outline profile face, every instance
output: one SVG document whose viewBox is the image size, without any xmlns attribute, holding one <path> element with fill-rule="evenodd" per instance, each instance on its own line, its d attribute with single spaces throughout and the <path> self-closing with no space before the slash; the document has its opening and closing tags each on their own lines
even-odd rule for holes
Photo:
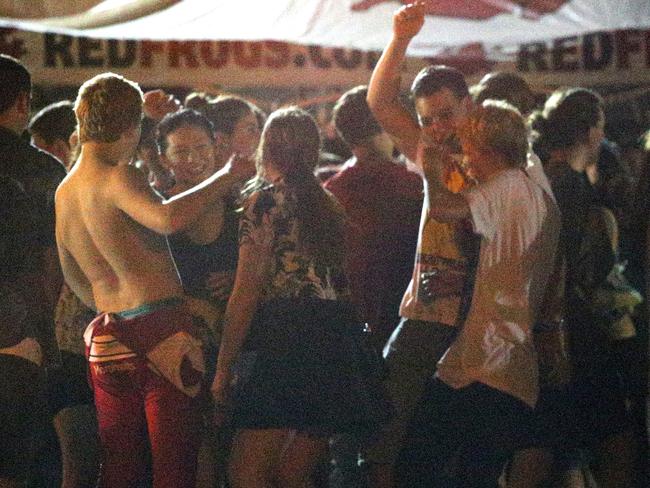
<svg viewBox="0 0 650 488">
<path fill-rule="evenodd" d="M 444 88 L 428 96 L 418 97 L 415 101 L 415 106 L 418 117 L 418 122 L 424 136 L 432 142 L 438 143 L 442 143 L 455 133 L 458 127 L 466 114 L 466 99 L 459 99 L 449 88 Z"/>
<path fill-rule="evenodd" d="M 257 149 L 260 139 L 260 131 L 256 117 L 251 111 L 238 120 L 234 127 L 232 135 L 230 137 L 230 153 L 236 153 L 245 158 L 249 158 L 253 156 Z"/>
<path fill-rule="evenodd" d="M 200 183 L 212 175 L 216 169 L 213 143 L 210 137 L 202 127 L 188 125 L 177 129 L 166 136 L 167 146 L 161 157 L 162 164 L 174 173 L 177 185 L 184 187 L 190 187 Z"/>
</svg>

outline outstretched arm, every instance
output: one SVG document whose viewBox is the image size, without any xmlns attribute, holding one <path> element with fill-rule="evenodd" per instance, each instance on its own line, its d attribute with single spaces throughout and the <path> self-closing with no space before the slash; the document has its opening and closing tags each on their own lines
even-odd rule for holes
<svg viewBox="0 0 650 488">
<path fill-rule="evenodd" d="M 386 132 L 391 136 L 399 150 L 411 160 L 416 161 L 417 147 L 420 135 L 420 130 L 417 124 L 399 100 L 401 78 L 400 73 L 401 67 L 405 57 L 407 48 L 412 39 L 420 30 L 424 23 L 424 16 L 425 6 L 423 2 L 417 2 L 400 8 L 395 14 L 393 20 L 393 33 L 391 38 L 372 74 L 369 85 L 367 99 L 369 107 Z"/>
<path fill-rule="evenodd" d="M 117 207 L 143 226 L 163 235 L 169 235 L 186 229 L 200 217 L 205 210 L 206 206 L 228 195 L 234 184 L 240 182 L 248 173 L 247 164 L 235 156 L 219 171 L 198 185 L 169 199 L 162 202 L 152 190 L 139 171 L 131 166 L 118 167 L 110 184 L 112 188 L 111 194 Z"/>
</svg>

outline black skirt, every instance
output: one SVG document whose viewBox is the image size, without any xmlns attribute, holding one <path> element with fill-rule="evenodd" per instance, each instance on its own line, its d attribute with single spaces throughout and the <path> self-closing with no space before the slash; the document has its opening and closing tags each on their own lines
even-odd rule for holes
<svg viewBox="0 0 650 488">
<path fill-rule="evenodd" d="M 364 437 L 372 436 L 390 417 L 390 407 L 382 385 L 383 367 L 380 356 L 369 348 L 364 325 L 357 320 L 353 307 L 347 302 L 309 298 L 299 299 L 273 300 L 260 307 L 255 316 L 243 351 L 235 368 L 235 375 L 233 423 L 236 428 L 261 429 L 276 428 L 301 430 L 320 435 L 330 435 L 336 433 L 352 433 Z"/>
</svg>

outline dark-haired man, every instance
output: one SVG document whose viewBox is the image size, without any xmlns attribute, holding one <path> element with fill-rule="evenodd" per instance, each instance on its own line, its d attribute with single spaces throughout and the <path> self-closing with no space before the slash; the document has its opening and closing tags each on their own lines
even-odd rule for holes
<svg viewBox="0 0 650 488">
<path fill-rule="evenodd" d="M 37 114 L 32 117 L 29 124 L 29 131 L 31 135 L 32 144 L 40 149 L 49 153 L 54 156 L 68 169 L 70 165 L 71 143 L 70 139 L 76 128 L 76 120 L 73 108 L 73 103 L 69 101 L 61 101 L 49 105 L 40 110 Z"/>
<path fill-rule="evenodd" d="M 499 101 L 488 101 L 471 112 L 459 131 L 463 152 L 479 184 L 458 194 L 451 193 L 434 175 L 444 172 L 446 147 L 440 146 L 431 149 L 426 162 L 429 211 L 431 217 L 443 222 L 470 219 L 474 232 L 482 238 L 471 305 L 461 331 L 438 364 L 436 378 L 429 380 L 423 399 L 411 419 L 409 443 L 403 451 L 397 464 L 403 486 L 424 488 L 453 486 L 496 487 L 505 462 L 529 431 L 539 391 L 537 358 L 532 335 L 534 323 L 552 308 L 547 286 L 555 265 L 560 226 L 560 212 L 551 195 L 526 171 L 528 146 L 526 125 L 519 112 L 509 104 Z"/>
<path fill-rule="evenodd" d="M 461 223 L 443 223 L 429 217 L 428 203 L 425 199 L 422 211 L 416 258 L 411 281 L 403 298 L 400 310 L 402 320 L 387 344 L 384 353 L 389 366 L 388 388 L 396 410 L 394 418 L 367 454 L 375 487 L 393 487 L 392 473 L 393 465 L 402 446 L 406 425 L 423 390 L 425 381 L 435 372 L 436 364 L 455 336 L 469 292 L 471 261 L 475 255 L 475 241 L 468 226 Z M 411 88 L 418 119 L 417 123 L 399 100 L 401 65 L 411 39 L 418 33 L 424 22 L 424 4 L 417 4 L 401 8 L 394 16 L 393 35 L 373 73 L 368 90 L 368 104 L 378 121 L 395 142 L 399 150 L 422 169 L 424 155 L 428 147 L 448 145 L 452 154 L 461 152 L 454 133 L 472 105 L 463 75 L 455 69 L 443 66 L 428 66 L 417 75 Z M 454 191 L 459 191 L 468 184 L 456 157 L 449 160 L 445 184 Z"/>
<path fill-rule="evenodd" d="M 333 120 L 336 130 L 352 151 L 354 157 L 347 161 L 340 172 L 328 180 L 324 186 L 334 194 L 344 207 L 352 224 L 347 246 L 348 272 L 354 296 L 366 322 L 371 326 L 375 344 L 382 348 L 390 335 L 399 317 L 399 307 L 403 293 L 411 275 L 423 196 L 421 176 L 392 159 L 394 144 L 375 119 L 367 104 L 367 87 L 359 86 L 345 93 L 337 102 L 333 111 Z"/>
<path fill-rule="evenodd" d="M 65 170 L 55 159 L 30 145 L 21 137 L 28 123 L 31 104 L 31 75 L 17 59 L 0 54 L 0 175 L 3 181 L 2 194 L 2 273 L 3 281 L 9 288 L 3 287 L 0 293 L 0 312 L 3 324 L 0 328 L 0 376 L 3 380 L 0 392 L 0 437 L 3 441 L 0 447 L 0 485 L 16 486 L 27 475 L 37 421 L 43 422 L 46 414 L 40 406 L 43 385 L 42 366 L 57 363 L 58 357 L 53 330 L 53 309 L 62 281 L 54 244 L 54 195 L 56 188 L 65 175 Z"/>
<path fill-rule="evenodd" d="M 56 192 L 58 249 L 66 279 L 72 289 L 84 302 L 102 312 L 90 325 L 85 334 L 95 398 L 103 459 L 99 486 L 115 488 L 135 486 L 144 474 L 144 433 L 148 431 L 153 461 L 153 487 L 193 487 L 199 436 L 198 398 L 204 367 L 199 341 L 195 335 L 190 316 L 182 302 L 182 287 L 163 236 L 182 230 L 193 223 L 209 203 L 224 197 L 241 177 L 240 164 L 235 160 L 200 185 L 164 202 L 155 195 L 140 171 L 130 164 L 139 141 L 142 112 L 142 93 L 137 85 L 117 75 L 106 73 L 87 81 L 80 89 L 75 106 L 82 149 L 80 159 Z"/>
<path fill-rule="evenodd" d="M 39 208 L 42 220 L 41 224 L 46 230 L 42 235 L 42 239 L 34 243 L 38 247 L 43 271 L 42 275 L 44 298 L 53 312 L 62 280 L 54 243 L 54 194 L 58 185 L 65 176 L 65 169 L 56 159 L 30 145 L 21 138 L 28 124 L 31 105 L 31 77 L 29 72 L 18 60 L 5 55 L 0 55 L 0 84 L 3 88 L 0 94 L 0 173 L 16 179 L 21 183 L 29 196 L 35 199 L 34 205 Z M 51 333 L 52 323 L 49 321 L 43 325 L 42 340 L 49 343 L 41 345 L 46 348 L 46 361 L 53 359 L 54 349 L 53 337 Z"/>
</svg>

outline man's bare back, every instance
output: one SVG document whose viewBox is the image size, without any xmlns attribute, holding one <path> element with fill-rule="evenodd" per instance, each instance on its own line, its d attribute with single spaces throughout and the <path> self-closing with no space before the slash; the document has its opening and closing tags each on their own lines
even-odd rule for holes
<svg viewBox="0 0 650 488">
<path fill-rule="evenodd" d="M 79 159 L 56 192 L 56 236 L 60 259 L 66 282 L 83 302 L 101 312 L 120 312 L 163 299 L 182 296 L 182 286 L 163 236 L 184 230 L 195 223 L 206 209 L 223 199 L 237 182 L 246 176 L 248 164 L 235 157 L 219 171 L 200 184 L 163 202 L 153 191 L 141 172 L 129 164 L 134 157 L 139 139 L 142 110 L 142 93 L 137 85 L 117 75 L 108 73 L 94 78 L 82 85 L 75 105 L 81 148 Z"/>
<path fill-rule="evenodd" d="M 181 295 L 182 289 L 163 236 L 156 233 L 139 224 L 117 207 L 114 198 L 119 198 L 120 192 L 119 183 L 124 178 L 139 178 L 135 168 L 119 166 L 108 166 L 81 160 L 57 191 L 57 230 L 63 266 L 68 269 L 67 273 L 84 288 L 91 287 L 97 309 L 104 311 L 117 311 L 130 309 L 146 303 L 169 297 Z M 134 173 L 121 177 L 117 173 Z M 88 292 L 81 296 L 88 301 Z"/>
<path fill-rule="evenodd" d="M 56 197 L 57 227 L 57 243 L 66 280 L 78 296 L 88 304 L 93 304 L 98 311 L 113 312 L 131 309 L 146 303 L 182 295 L 181 284 L 163 236 L 182 230 L 197 220 L 206 205 L 226 195 L 229 189 L 241 177 L 236 173 L 242 165 L 230 164 L 200 185 L 163 203 L 150 188 L 143 175 L 134 167 L 124 164 L 108 165 L 92 155 L 87 155 L 83 153 L 74 168 L 58 189 Z"/>
</svg>

